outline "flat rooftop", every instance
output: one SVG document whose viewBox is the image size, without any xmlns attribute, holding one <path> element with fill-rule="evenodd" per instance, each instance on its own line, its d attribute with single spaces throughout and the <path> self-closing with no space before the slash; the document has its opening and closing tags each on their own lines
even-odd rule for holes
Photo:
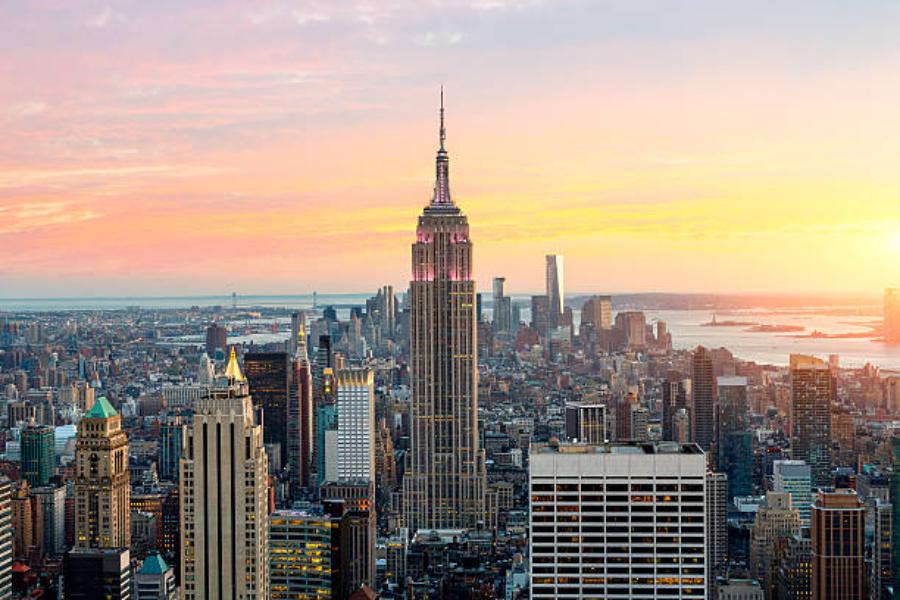
<svg viewBox="0 0 900 600">
<path fill-rule="evenodd" d="M 628 454 L 657 455 L 688 454 L 704 454 L 701 449 L 696 443 L 683 444 L 675 442 L 620 442 L 598 445 L 569 442 L 561 442 L 559 443 L 543 443 L 531 445 L 531 454 L 615 454 L 619 455 Z"/>
</svg>

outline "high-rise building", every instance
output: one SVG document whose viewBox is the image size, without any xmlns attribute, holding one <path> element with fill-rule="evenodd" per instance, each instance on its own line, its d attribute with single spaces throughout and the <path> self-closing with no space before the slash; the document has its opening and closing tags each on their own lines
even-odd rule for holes
<svg viewBox="0 0 900 600">
<path fill-rule="evenodd" d="M 607 441 L 607 405 L 600 403 L 583 402 L 567 404 L 565 410 L 566 436 L 569 441 L 576 441 L 587 444 L 602 445 Z"/>
<path fill-rule="evenodd" d="M 797 534 L 787 538 L 781 548 L 779 559 L 780 564 L 777 570 L 777 590 L 776 597 L 780 600 L 811 600 L 811 575 L 812 571 L 811 546 L 811 541 L 808 535 L 808 530 L 804 530 L 803 534 Z"/>
<path fill-rule="evenodd" d="M 753 491 L 753 435 L 749 425 L 747 391 L 747 381 L 745 377 L 719 377 L 717 381 L 718 401 L 717 453 L 718 457 L 717 469 L 728 475 L 728 499 L 738 496 L 749 496 Z"/>
<path fill-rule="evenodd" d="M 207 327 L 206 334 L 206 343 L 205 347 L 207 355 L 214 358 L 217 357 L 217 351 L 219 352 L 218 356 L 223 356 L 227 347 L 227 328 L 223 325 L 216 323 L 212 323 Z"/>
<path fill-rule="evenodd" d="M 374 373 L 370 370 L 340 370 L 336 376 L 337 396 L 338 432 L 337 436 L 338 452 L 337 476 L 339 481 L 351 481 L 362 480 L 374 483 Z"/>
<path fill-rule="evenodd" d="M 811 467 L 812 483 L 814 488 L 832 486 L 832 471 L 831 410 L 834 393 L 834 385 L 833 376 L 827 362 L 810 356 L 792 354 L 790 360 L 792 399 L 792 437 L 791 442 L 793 459 L 805 461 Z"/>
<path fill-rule="evenodd" d="M 14 541 L 12 511 L 12 483 L 3 476 L 0 480 L 0 599 L 6 600 L 12 597 L 12 583 L 11 579 Z"/>
<path fill-rule="evenodd" d="M 674 425 L 675 416 L 680 409 L 688 409 L 688 398 L 691 394 L 690 387 L 690 380 L 685 378 L 677 371 L 668 371 L 662 385 L 662 440 L 667 441 L 676 441 Z"/>
<path fill-rule="evenodd" d="M 549 299 L 546 295 L 531 296 L 531 326 L 539 335 L 543 336 L 547 334 L 551 327 L 551 315 Z"/>
<path fill-rule="evenodd" d="M 300 489 L 311 485 L 310 476 L 313 470 L 313 462 L 315 443 L 313 388 L 312 372 L 306 349 L 305 328 L 301 323 L 298 335 L 297 352 L 292 363 L 292 377 L 291 394 L 288 415 L 288 464 L 292 489 L 292 495 L 296 497 Z"/>
<path fill-rule="evenodd" d="M 300 598 L 322 600 L 344 597 L 344 549 L 346 542 L 346 520 L 343 515 L 343 502 L 324 501 L 322 510 L 280 510 L 272 513 L 269 524 L 269 557 L 270 599 L 275 600 L 289 600 Z"/>
<path fill-rule="evenodd" d="M 288 464 L 288 432 L 289 420 L 288 416 L 290 399 L 297 396 L 291 393 L 291 376 L 292 372 L 288 352 L 270 352 L 260 353 L 255 352 L 244 355 L 244 374 L 249 385 L 249 392 L 256 406 L 262 409 L 262 419 L 265 445 L 277 445 L 280 455 L 270 458 L 280 465 Z"/>
<path fill-rule="evenodd" d="M 76 477 L 75 484 L 76 534 L 75 543 L 78 548 L 129 549 L 131 538 L 130 478 L 128 466 L 128 438 L 122 427 L 122 419 L 105 397 L 100 397 L 79 424 L 76 447 Z"/>
<path fill-rule="evenodd" d="M 549 315 L 551 327 L 556 327 L 562 324 L 562 317 L 565 308 L 564 293 L 564 265 L 563 256 L 559 255 L 546 255 L 546 293 L 549 305 Z"/>
<path fill-rule="evenodd" d="M 48 425 L 28 425 L 21 433 L 22 474 L 31 487 L 47 486 L 55 472 L 55 439 L 54 428 Z"/>
<path fill-rule="evenodd" d="M 160 418 L 160 434 L 158 448 L 158 472 L 161 479 L 174 482 L 178 481 L 179 464 L 182 447 L 182 433 L 185 420 L 181 415 L 168 415 Z"/>
<path fill-rule="evenodd" d="M 486 477 L 484 453 L 479 446 L 475 284 L 472 271 L 472 247 L 467 219 L 451 199 L 449 184 L 449 158 L 444 146 L 443 104 L 441 110 L 440 145 L 436 160 L 436 180 L 432 199 L 419 218 L 415 242 L 412 247 L 412 280 L 410 284 L 410 447 L 408 469 L 403 481 L 405 524 L 412 529 L 474 527 L 484 518 Z"/>
<path fill-rule="evenodd" d="M 629 350 L 644 350 L 647 346 L 647 335 L 646 318 L 643 312 L 639 311 L 621 311 L 616 314 L 615 321 L 615 329 L 617 333 L 619 347 Z"/>
<path fill-rule="evenodd" d="M 790 460 L 781 460 L 773 462 L 773 490 L 777 492 L 788 493 L 791 497 L 792 506 L 799 511 L 801 526 L 810 527 L 812 499 L 811 469 L 804 461 Z"/>
<path fill-rule="evenodd" d="M 871 600 L 878 600 L 888 597 L 887 591 L 892 582 L 892 505 L 879 499 L 874 499 L 868 503 L 871 513 L 873 526 L 872 563 L 869 586 Z"/>
<path fill-rule="evenodd" d="M 767 597 L 772 597 L 775 584 L 776 550 L 781 540 L 788 538 L 800 532 L 799 512 L 792 507 L 790 494 L 770 491 L 757 512 L 751 533 L 750 548 L 750 572 L 752 577 L 761 583 Z"/>
<path fill-rule="evenodd" d="M 715 399 L 715 384 L 712 359 L 708 350 L 702 346 L 697 346 L 692 355 L 693 428 L 696 443 L 705 451 L 710 450 L 715 440 L 715 416 L 716 412 Z"/>
<path fill-rule="evenodd" d="M 900 469 L 894 467 L 891 477 L 892 524 L 892 568 L 893 588 L 895 591 L 900 590 L 900 501 L 896 500 L 900 498 Z M 891 439 L 891 449 L 893 464 L 900 465 L 900 433 L 894 433 Z"/>
<path fill-rule="evenodd" d="M 853 490 L 838 490 L 834 492 L 819 492 L 812 507 L 811 545 L 812 549 L 812 600 L 860 600 L 864 599 L 865 579 L 864 573 L 865 507 Z"/>
<path fill-rule="evenodd" d="M 511 299 L 506 293 L 505 277 L 497 277 L 493 279 L 493 295 L 492 299 L 494 331 L 509 331 L 512 327 Z"/>
<path fill-rule="evenodd" d="M 717 472 L 708 472 L 706 476 L 707 556 L 709 569 L 707 579 L 708 589 L 712 592 L 717 576 L 724 575 L 728 562 L 728 551 L 727 500 L 728 479 L 726 474 Z"/>
<path fill-rule="evenodd" d="M 132 600 L 132 571 L 130 561 L 130 552 L 128 548 L 96 548 L 76 547 L 66 553 L 64 561 L 63 596 L 64 600 Z"/>
<path fill-rule="evenodd" d="M 885 341 L 892 343 L 900 342 L 900 289 L 896 288 L 886 288 L 884 296 L 884 324 L 883 328 Z"/>
<path fill-rule="evenodd" d="M 364 585 L 375 587 L 376 565 L 376 541 L 377 525 L 375 507 L 375 487 L 373 481 L 358 480 L 342 482 L 326 482 L 320 488 L 320 496 L 323 502 L 338 502 L 343 505 L 342 566 L 342 589 L 338 591 L 337 597 L 347 597 Z"/>
<path fill-rule="evenodd" d="M 167 565 L 159 553 L 155 552 L 145 558 L 141 567 L 134 575 L 134 600 L 176 600 L 177 596 L 176 582 L 173 568 Z"/>
<path fill-rule="evenodd" d="M 605 329 L 607 330 L 612 328 L 612 300 L 610 296 L 592 296 L 582 305 L 581 312 L 581 324 L 592 324 L 596 329 Z"/>
<path fill-rule="evenodd" d="M 64 486 L 57 487 L 47 486 L 32 489 L 32 496 L 39 507 L 42 536 L 42 545 L 44 552 L 52 556 L 60 556 L 66 551 L 65 536 L 65 526 L 66 514 L 65 510 L 66 490 Z"/>
<path fill-rule="evenodd" d="M 529 453 L 531 598 L 672 597 L 706 599 L 706 514 L 705 510 L 706 458 L 697 446 L 666 442 L 599 446 L 580 444 L 532 444 Z"/>
<path fill-rule="evenodd" d="M 264 448 L 262 427 L 257 423 L 249 390 L 232 349 L 225 380 L 210 390 L 207 397 L 197 400 L 192 424 L 186 428 L 182 452 L 180 482 L 180 520 L 182 535 L 181 583 L 185 600 L 236 598 L 266 598 L 268 587 L 268 461 Z"/>
</svg>

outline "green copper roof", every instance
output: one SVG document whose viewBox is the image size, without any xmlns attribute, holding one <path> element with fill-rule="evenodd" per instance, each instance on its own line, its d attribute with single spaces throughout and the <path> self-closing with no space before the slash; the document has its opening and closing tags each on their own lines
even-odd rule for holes
<svg viewBox="0 0 900 600">
<path fill-rule="evenodd" d="M 154 553 L 149 555 L 145 560 L 140 571 L 141 574 L 162 574 L 166 572 L 169 567 L 158 553 Z"/>
<path fill-rule="evenodd" d="M 97 399 L 91 409 L 85 416 L 87 418 L 109 418 L 117 416 L 117 412 L 105 397 L 102 396 Z"/>
</svg>

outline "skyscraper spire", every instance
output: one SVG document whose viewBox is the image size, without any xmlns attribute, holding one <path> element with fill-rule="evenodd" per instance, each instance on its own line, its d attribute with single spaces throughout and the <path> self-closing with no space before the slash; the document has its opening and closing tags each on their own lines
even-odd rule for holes
<svg viewBox="0 0 900 600">
<path fill-rule="evenodd" d="M 449 160 L 445 145 L 446 133 L 444 119 L 443 86 L 441 86 L 440 97 L 440 119 L 439 140 L 440 144 L 436 159 L 436 177 L 434 193 L 431 204 L 431 208 L 455 208 L 450 194 L 449 185 Z"/>
</svg>

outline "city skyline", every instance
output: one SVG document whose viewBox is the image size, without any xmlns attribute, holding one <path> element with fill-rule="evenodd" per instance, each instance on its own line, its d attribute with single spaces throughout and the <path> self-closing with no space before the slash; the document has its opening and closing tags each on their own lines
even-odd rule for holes
<svg viewBox="0 0 900 600">
<path fill-rule="evenodd" d="M 196 3 L 181 13 L 173 4 L 20 6 L 3 9 L 8 32 L 0 43 L 12 59 L 3 79 L 7 99 L 1 107 L 0 243 L 15 250 L 0 259 L 3 297 L 146 295 L 331 291 L 355 291 L 403 279 L 411 223 L 427 200 L 427 162 L 438 86 L 445 83 L 456 152 L 457 198 L 472 219 L 479 257 L 475 277 L 484 292 L 493 276 L 504 276 L 511 291 L 542 289 L 540 267 L 547 253 L 566 256 L 568 289 L 590 291 L 812 291 L 874 294 L 900 280 L 900 209 L 894 199 L 898 86 L 894 35 L 900 12 L 890 5 L 745 6 L 698 2 L 696 10 L 653 19 L 660 5 L 495 0 L 435 3 L 420 11 L 400 1 L 374 4 L 315 3 L 258 5 Z M 373 236 L 355 233 L 374 222 Z"/>
</svg>

